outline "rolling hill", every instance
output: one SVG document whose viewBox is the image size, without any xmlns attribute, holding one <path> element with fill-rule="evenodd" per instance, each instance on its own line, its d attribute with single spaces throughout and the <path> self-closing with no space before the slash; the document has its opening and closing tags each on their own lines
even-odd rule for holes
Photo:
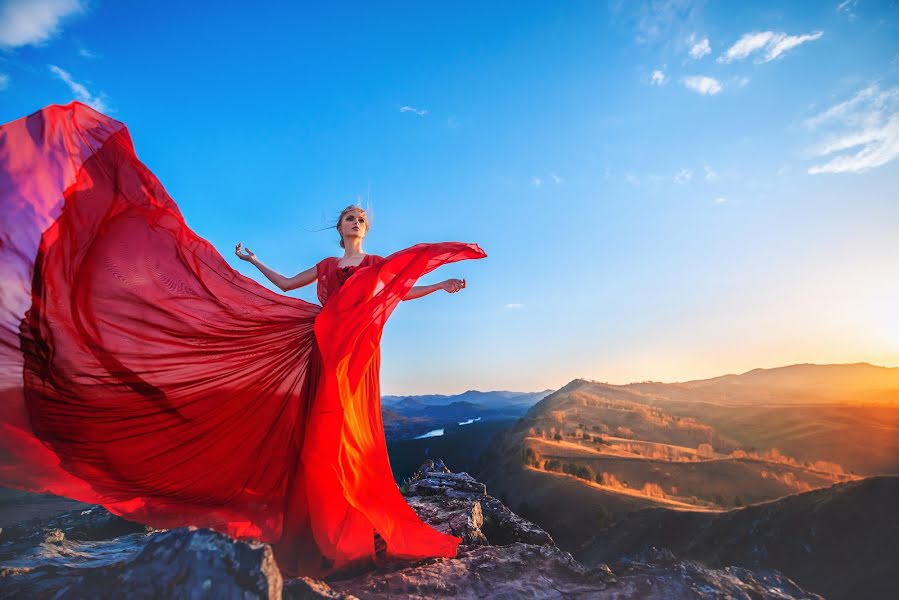
<svg viewBox="0 0 899 600">
<path fill-rule="evenodd" d="M 858 479 L 866 475 L 899 473 L 899 406 L 893 386 L 899 370 L 862 365 L 799 365 L 675 384 L 649 382 L 620 385 L 576 379 L 536 404 L 511 428 L 493 440 L 477 466 L 476 475 L 512 507 L 548 530 L 568 550 L 574 552 L 598 529 L 645 508 L 656 507 L 677 511 L 716 513 Z M 873 383 L 865 388 L 865 378 L 871 376 Z"/>
</svg>

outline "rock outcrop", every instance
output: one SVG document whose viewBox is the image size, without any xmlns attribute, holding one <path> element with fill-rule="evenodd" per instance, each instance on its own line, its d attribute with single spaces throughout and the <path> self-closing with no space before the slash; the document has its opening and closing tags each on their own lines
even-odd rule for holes
<svg viewBox="0 0 899 600">
<path fill-rule="evenodd" d="M 463 538 L 457 557 L 388 564 L 348 578 L 323 581 L 308 578 L 282 579 L 267 544 L 235 540 L 208 529 L 180 528 L 167 531 L 150 530 L 114 516 L 98 507 L 8 529 L 0 533 L 0 598 L 212 598 L 361 599 L 441 597 L 466 598 L 559 598 L 563 597 L 618 598 L 821 598 L 806 592 L 774 569 L 749 570 L 736 567 L 710 568 L 654 548 L 588 568 L 556 546 L 550 534 L 512 512 L 467 473 L 451 473 L 440 461 L 428 461 L 419 469 L 406 489 L 408 502 L 424 520 L 436 528 Z"/>
</svg>

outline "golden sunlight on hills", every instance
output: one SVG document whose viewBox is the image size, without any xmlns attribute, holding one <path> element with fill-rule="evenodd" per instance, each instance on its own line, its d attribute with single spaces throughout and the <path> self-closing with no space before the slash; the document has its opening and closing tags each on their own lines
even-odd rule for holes
<svg viewBox="0 0 899 600">
<path fill-rule="evenodd" d="M 481 461 L 479 477 L 501 497 L 517 500 L 525 512 L 571 546 L 585 540 L 585 529 L 594 532 L 635 510 L 650 507 L 704 511 L 726 511 L 876 474 L 899 473 L 899 369 L 885 369 L 868 365 L 799 365 L 677 384 L 645 383 L 620 386 L 577 379 L 537 403 L 513 428 L 494 441 Z"/>
</svg>

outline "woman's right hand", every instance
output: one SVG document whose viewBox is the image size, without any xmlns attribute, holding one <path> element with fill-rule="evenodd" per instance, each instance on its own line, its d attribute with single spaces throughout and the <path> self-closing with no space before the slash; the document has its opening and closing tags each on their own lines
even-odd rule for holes
<svg viewBox="0 0 899 600">
<path fill-rule="evenodd" d="M 241 259 L 247 261 L 252 261 L 256 259 L 256 255 L 248 248 L 244 249 L 247 254 L 241 254 L 241 249 L 242 243 L 238 242 L 236 246 L 236 250 L 235 251 L 237 256 Z"/>
<path fill-rule="evenodd" d="M 454 293 L 466 287 L 465 279 L 449 279 L 440 283 L 439 286 L 447 292 L 450 293 Z"/>
</svg>

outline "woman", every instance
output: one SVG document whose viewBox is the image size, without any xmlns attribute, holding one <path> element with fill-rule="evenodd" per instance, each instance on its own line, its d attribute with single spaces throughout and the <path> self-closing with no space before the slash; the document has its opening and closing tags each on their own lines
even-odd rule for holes
<svg viewBox="0 0 899 600">
<path fill-rule="evenodd" d="M 448 262 L 487 256 L 477 245 L 453 242 L 418 244 L 384 257 L 363 254 L 361 244 L 368 225 L 363 210 L 344 211 L 337 226 L 347 251 L 343 262 L 328 257 L 315 266 L 321 305 L 277 294 L 232 269 L 210 243 L 192 231 L 156 177 L 137 159 L 126 126 L 74 101 L 66 106 L 54 105 L 0 127 L 0 386 L 0 484 L 102 504 L 116 514 L 158 527 L 196 525 L 273 543 L 282 571 L 321 578 L 373 562 L 455 555 L 460 539 L 425 525 L 400 495 L 390 470 L 380 413 L 379 345 L 383 324 L 400 301 L 434 291 L 434 286 L 413 287 L 420 276 Z M 312 282 L 311 269 L 286 279 L 255 262 L 284 291 Z M 451 279 L 441 288 L 457 292 L 465 282 Z M 375 554 L 376 535 L 387 549 Z"/>
<path fill-rule="evenodd" d="M 364 553 L 363 561 L 371 556 L 371 537 L 383 539 L 377 531 L 372 532 L 371 515 L 379 510 L 384 522 L 397 529 L 392 537 L 403 536 L 403 546 L 423 544 L 420 550 L 409 548 L 403 553 L 410 557 L 432 555 L 454 556 L 460 539 L 454 536 L 445 536 L 424 525 L 386 480 L 394 481 L 386 450 L 380 411 L 380 393 L 377 388 L 380 356 L 376 342 L 361 344 L 354 358 L 360 362 L 365 358 L 364 347 L 373 350 L 359 397 L 344 404 L 354 407 L 359 414 L 356 427 L 347 432 L 346 448 L 366 448 L 360 453 L 347 452 L 336 461 L 355 474 L 352 483 L 357 493 L 347 489 L 347 481 L 332 473 L 339 439 L 334 434 L 344 416 L 335 400 L 340 397 L 340 378 L 326 376 L 319 379 L 323 389 L 309 392 L 313 402 L 308 412 L 304 443 L 299 442 L 301 458 L 290 485 L 287 517 L 281 540 L 275 545 L 276 555 L 283 571 L 308 574 L 317 565 L 329 566 L 333 556 L 340 551 L 323 552 L 318 538 L 336 534 L 341 527 L 335 518 L 320 523 L 324 531 L 315 532 L 316 520 L 309 511 L 325 516 L 335 512 L 351 528 L 358 524 L 358 534 L 343 529 L 339 535 L 355 538 L 362 547 L 355 554 Z M 363 253 L 362 244 L 369 227 L 367 215 L 360 207 L 351 205 L 343 209 L 335 225 L 345 252 L 342 261 L 334 257 L 325 258 L 313 267 L 289 279 L 267 267 L 248 248 L 243 253 L 241 242 L 236 245 L 235 252 L 238 257 L 252 263 L 273 283 L 285 292 L 318 281 L 318 297 L 323 306 L 358 270 L 383 264 L 386 258 Z M 413 287 L 403 296 L 404 300 L 418 298 L 441 289 L 453 294 L 466 286 L 463 279 L 449 279 L 437 284 Z M 325 323 L 326 313 L 316 326 L 316 334 L 322 338 L 346 337 L 340 333 L 341 318 L 331 325 Z M 334 505 L 343 492 L 356 495 L 359 508 Z M 387 540 L 385 551 L 382 543 L 376 550 L 375 559 L 383 559 L 396 552 Z M 322 357 L 315 347 L 311 358 L 312 368 L 320 373 Z M 309 485 L 327 491 L 308 498 Z M 330 539 L 324 545 L 335 548 L 345 542 Z"/>
</svg>

